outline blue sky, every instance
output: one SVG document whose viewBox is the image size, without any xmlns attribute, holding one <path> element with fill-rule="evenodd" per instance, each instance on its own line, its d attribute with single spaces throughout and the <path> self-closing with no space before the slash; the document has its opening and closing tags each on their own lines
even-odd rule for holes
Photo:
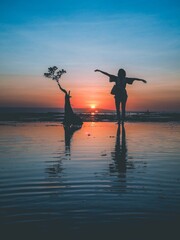
<svg viewBox="0 0 180 240">
<path fill-rule="evenodd" d="M 42 70 L 42 66 L 55 63 L 69 66 L 75 68 L 82 65 L 83 67 L 94 66 L 108 66 L 112 65 L 115 69 L 121 64 L 130 65 L 143 64 L 145 68 L 152 64 L 151 68 L 157 66 L 174 70 L 178 68 L 179 55 L 180 21 L 179 15 L 180 5 L 177 1 L 97 1 L 74 1 L 70 0 L 62 1 L 17 1 L 7 1 L 2 2 L 2 13 L 0 18 L 1 24 L 1 43 L 0 47 L 1 55 L 1 66 L 0 71 L 3 73 L 38 73 Z"/>
<path fill-rule="evenodd" d="M 180 19 L 179 15 L 180 5 L 179 1 L 154 0 L 150 1 L 141 0 L 137 1 L 115 1 L 117 0 L 105 1 L 100 0 L 92 1 L 74 1 L 70 0 L 62 1 L 20 1 L 18 0 L 14 1 L 6 0 L 1 3 L 0 28 L 0 66 L 1 82 L 8 82 L 1 76 L 8 75 L 24 75 L 41 76 L 44 71 L 51 65 L 57 65 L 66 69 L 69 73 L 69 77 L 78 83 L 78 79 L 86 79 L 93 82 L 97 80 L 92 71 L 97 67 L 115 74 L 120 67 L 126 68 L 130 75 L 145 78 L 153 83 L 168 84 L 169 79 L 171 79 L 171 84 L 177 88 L 179 79 L 180 45 Z M 10 79 L 12 84 L 13 78 Z"/>
</svg>

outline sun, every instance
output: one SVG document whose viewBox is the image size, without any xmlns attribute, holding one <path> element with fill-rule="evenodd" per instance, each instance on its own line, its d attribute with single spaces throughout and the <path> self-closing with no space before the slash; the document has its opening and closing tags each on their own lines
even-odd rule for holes
<svg viewBox="0 0 180 240">
<path fill-rule="evenodd" d="M 95 109 L 96 107 L 96 105 L 94 104 L 92 104 L 90 105 L 91 109 Z"/>
</svg>

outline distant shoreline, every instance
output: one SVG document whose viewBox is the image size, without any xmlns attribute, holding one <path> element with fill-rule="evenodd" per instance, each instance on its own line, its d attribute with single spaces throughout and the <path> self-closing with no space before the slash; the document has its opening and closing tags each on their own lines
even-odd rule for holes
<svg viewBox="0 0 180 240">
<path fill-rule="evenodd" d="M 13 122 L 57 122 L 62 123 L 64 115 L 64 113 L 62 112 L 45 112 L 41 113 L 37 112 L 5 112 L 0 114 L 0 123 Z M 168 113 L 148 112 L 128 112 L 126 115 L 126 121 L 129 122 L 170 122 L 174 121 L 176 122 L 180 122 L 180 113 Z M 116 116 L 115 112 L 103 112 L 93 113 L 95 112 L 90 113 L 86 112 L 87 113 L 77 113 L 82 119 L 85 122 L 116 122 Z"/>
</svg>

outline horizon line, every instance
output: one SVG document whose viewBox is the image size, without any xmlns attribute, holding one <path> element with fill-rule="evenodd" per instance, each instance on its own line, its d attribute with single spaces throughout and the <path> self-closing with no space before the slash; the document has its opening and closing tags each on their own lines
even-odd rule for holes
<svg viewBox="0 0 180 240">
<path fill-rule="evenodd" d="M 54 110 L 52 109 L 60 110 L 64 110 L 64 108 L 62 107 L 29 107 L 31 106 L 24 107 L 16 106 L 18 107 L 12 106 L 0 106 L 0 110 L 11 109 L 15 109 L 13 110 L 18 109 L 16 110 L 20 109 L 25 110 L 27 109 L 28 110 L 32 109 L 31 110 L 35 109 L 33 110 L 43 109 L 41 110 L 49 109 L 50 111 L 50 109 Z M 153 110 L 148 109 L 144 110 L 129 110 L 125 112 L 150 112 L 148 113 L 156 112 L 169 113 L 167 112 L 174 113 L 180 113 L 180 110 Z M 103 111 L 107 111 L 116 112 L 115 109 L 111 109 L 99 108 L 91 109 L 90 107 L 86 107 L 82 108 L 83 107 L 79 108 L 74 108 L 74 110 L 91 110 L 92 112 L 98 110 Z"/>
</svg>

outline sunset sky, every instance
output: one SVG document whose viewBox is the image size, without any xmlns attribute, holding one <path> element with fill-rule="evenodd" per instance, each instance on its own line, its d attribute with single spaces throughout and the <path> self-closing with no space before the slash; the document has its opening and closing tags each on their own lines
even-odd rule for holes
<svg viewBox="0 0 180 240">
<path fill-rule="evenodd" d="M 68 71 L 62 77 L 61 82 L 63 87 L 71 91 L 73 107 L 78 108 L 94 107 L 108 109 L 114 109 L 114 100 L 110 92 L 113 85 L 105 75 L 93 72 L 97 68 L 116 75 L 119 68 L 125 68 L 128 77 L 136 77 L 146 79 L 148 83 L 136 82 L 132 85 L 127 86 L 128 98 L 127 110 L 174 111 L 180 111 L 180 14 L 180 1 L 176 0 L 103 0 L 90 0 L 82 1 L 64 0 L 45 1 L 3 0 L 1 4 L 0 27 L 0 107 L 63 107 L 64 103 L 63 93 L 59 91 L 56 83 L 42 76 L 48 67 L 55 65 Z"/>
</svg>

